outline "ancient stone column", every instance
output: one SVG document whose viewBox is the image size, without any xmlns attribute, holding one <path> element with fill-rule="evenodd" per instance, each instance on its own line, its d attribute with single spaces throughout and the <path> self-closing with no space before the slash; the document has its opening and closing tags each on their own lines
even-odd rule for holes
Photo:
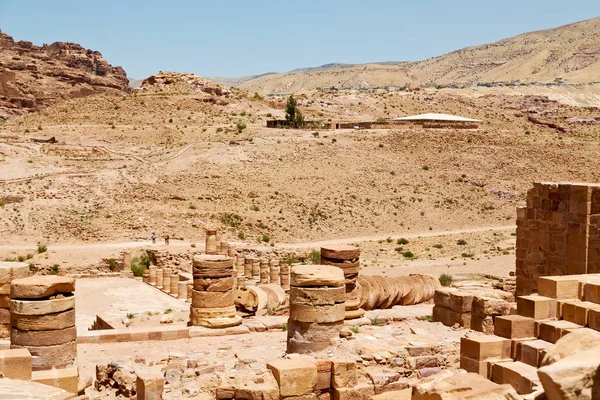
<svg viewBox="0 0 600 400">
<path fill-rule="evenodd" d="M 174 297 L 178 297 L 179 289 L 179 276 L 178 272 L 174 272 L 171 276 L 170 285 L 170 294 Z"/>
<path fill-rule="evenodd" d="M 23 262 L 0 262 L 0 339 L 7 339 L 10 335 L 10 286 L 13 279 L 18 279 L 27 277 L 31 275 L 28 264 Z"/>
<path fill-rule="evenodd" d="M 252 278 L 252 272 L 253 258 L 248 256 L 244 258 L 244 275 L 247 280 L 251 280 Z"/>
<path fill-rule="evenodd" d="M 289 290 L 290 288 L 290 265 L 285 263 L 281 265 L 280 270 L 280 283 L 281 287 L 285 290 Z"/>
<path fill-rule="evenodd" d="M 280 285 L 280 272 L 279 259 L 274 258 L 270 260 L 270 283 L 273 284 Z"/>
<path fill-rule="evenodd" d="M 228 256 L 228 252 L 229 246 L 228 242 L 222 241 L 221 240 L 220 245 L 219 254 L 222 255 Z"/>
<path fill-rule="evenodd" d="M 256 281 L 254 282 L 259 282 L 260 280 L 260 259 L 258 258 L 253 258 L 252 261 L 252 280 Z"/>
<path fill-rule="evenodd" d="M 245 276 L 241 276 L 237 278 L 237 289 L 241 290 L 245 290 L 246 288 L 246 278 Z"/>
<path fill-rule="evenodd" d="M 230 257 L 234 257 L 237 255 L 237 251 L 235 245 L 228 243 L 228 250 L 227 255 Z"/>
<path fill-rule="evenodd" d="M 234 301 L 234 282 L 232 258 L 221 255 L 201 255 L 193 258 L 193 279 L 192 301 L 190 317 L 190 324 L 194 326 L 203 326 L 209 328 L 224 328 L 238 325 L 243 321 L 241 317 L 237 316 Z"/>
<path fill-rule="evenodd" d="M 187 290 L 188 282 L 186 281 L 181 281 L 181 279 L 178 283 L 178 298 L 185 301 L 187 298 Z"/>
<path fill-rule="evenodd" d="M 170 293 L 171 285 L 171 281 L 172 269 L 170 268 L 164 268 L 163 271 L 163 281 L 162 290 L 166 293 Z"/>
<path fill-rule="evenodd" d="M 321 264 L 337 267 L 342 269 L 344 274 L 346 287 L 346 315 L 345 319 L 353 319 L 362 317 L 365 312 L 360 306 L 360 291 L 356 284 L 360 269 L 360 249 L 356 247 L 347 245 L 331 245 L 321 247 Z"/>
<path fill-rule="evenodd" d="M 236 264 L 237 276 L 244 276 L 245 274 L 245 263 L 244 265 L 245 260 L 243 256 L 242 255 L 238 255 L 236 258 Z"/>
<path fill-rule="evenodd" d="M 157 284 L 157 267 L 153 265 L 152 265 L 148 267 L 149 275 L 149 284 L 156 286 Z"/>
<path fill-rule="evenodd" d="M 142 280 L 145 283 L 149 283 L 150 278 L 150 274 L 149 270 L 145 270 L 143 273 Z"/>
<path fill-rule="evenodd" d="M 32 356 L 32 370 L 37 371 L 55 368 L 60 369 L 75 366 L 77 355 L 75 316 L 75 279 L 68 277 L 49 276 L 35 276 L 14 280 L 11 284 L 11 348 L 27 348 Z"/>
<path fill-rule="evenodd" d="M 206 254 L 217 254 L 218 249 L 217 248 L 218 243 L 217 242 L 217 229 L 213 227 L 209 227 L 211 228 L 206 228 L 206 248 L 205 250 Z"/>
<path fill-rule="evenodd" d="M 131 252 L 127 251 L 123 251 L 122 254 L 122 260 L 123 270 L 128 271 L 130 271 L 131 270 L 132 258 Z"/>
<path fill-rule="evenodd" d="M 157 268 L 156 271 L 156 287 L 160 289 L 164 288 L 163 287 L 163 269 L 161 268 Z"/>
<path fill-rule="evenodd" d="M 265 258 L 261 258 L 259 261 L 260 269 L 260 283 L 263 284 L 268 284 L 270 280 L 269 269 L 269 260 Z"/>
<path fill-rule="evenodd" d="M 309 353 L 322 351 L 328 349 L 331 345 L 331 341 L 337 339 L 343 326 L 345 314 L 345 288 L 343 272 L 338 268 L 319 265 L 303 265 L 293 267 L 291 272 L 290 305 L 287 334 L 287 353 Z"/>
</svg>

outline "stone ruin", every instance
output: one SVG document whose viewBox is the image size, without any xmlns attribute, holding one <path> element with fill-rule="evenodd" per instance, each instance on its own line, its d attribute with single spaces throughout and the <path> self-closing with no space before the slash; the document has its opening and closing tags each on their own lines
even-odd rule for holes
<svg viewBox="0 0 600 400">
<path fill-rule="evenodd" d="M 600 185 L 565 183 L 535 183 L 533 188 L 528 191 L 526 207 L 517 209 L 516 279 L 516 295 L 526 295 L 536 292 L 539 276 L 549 276 L 600 273 Z"/>
<path fill-rule="evenodd" d="M 197 382 L 207 385 L 201 393 L 190 392 L 186 397 L 205 399 L 317 400 L 544 399 L 592 399 L 599 396 L 600 349 L 600 274 L 595 273 L 597 247 L 596 195 L 598 185 L 538 184 L 528 193 L 527 208 L 518 210 L 516 281 L 507 277 L 495 283 L 459 282 L 443 289 L 435 276 L 419 275 L 392 278 L 360 274 L 360 250 L 351 246 L 324 246 L 321 250 L 321 265 L 288 264 L 278 257 L 240 249 L 219 239 L 218 230 L 207 229 L 207 254 L 195 255 L 190 262 L 190 274 L 163 254 L 157 254 L 141 280 L 190 305 L 190 326 L 145 333 L 123 329 L 110 333 L 78 335 L 74 322 L 74 284 L 71 277 L 28 277 L 23 265 L 0 265 L 1 310 L 9 308 L 11 350 L 0 350 L 0 390 L 17 379 L 40 382 L 76 393 L 78 389 L 75 340 L 84 343 L 104 343 L 105 336 L 110 341 L 165 340 L 249 333 L 255 316 L 271 317 L 271 311 L 286 315 L 287 327 L 286 355 L 269 360 L 262 368 L 237 367 L 220 372 L 217 381 L 199 375 Z M 394 334 L 389 338 L 375 330 L 362 348 L 352 345 L 353 333 L 374 309 L 383 311 L 398 305 L 419 304 L 433 299 L 433 322 L 458 336 L 461 347 L 453 348 L 449 340 L 427 341 L 428 333 L 409 324 L 411 333 Z M 143 399 L 172 398 L 173 379 L 199 361 L 168 355 L 165 373 L 129 370 L 118 363 L 97 367 L 96 387 L 118 384 L 121 397 Z M 377 344 L 394 339 L 398 350 L 393 356 Z M 344 357 L 337 355 L 340 348 L 351 351 Z M 6 294 L 7 281 L 11 290 Z"/>
<path fill-rule="evenodd" d="M 311 353 L 325 350 L 330 346 L 331 338 L 338 338 L 343 325 L 345 310 L 346 292 L 344 282 L 345 277 L 341 269 L 327 266 L 307 266 L 296 266 L 292 271 L 291 278 L 290 301 L 290 309 L 287 330 L 287 353 Z"/>
<path fill-rule="evenodd" d="M 65 391 L 65 399 L 70 398 L 66 393 L 77 394 L 79 390 L 77 360 L 77 331 L 75 325 L 75 280 L 69 277 L 47 276 L 34 276 L 12 280 L 10 284 L 10 350 L 0 350 L 0 377 L 29 381 L 55 387 Z"/>
<path fill-rule="evenodd" d="M 190 312 L 190 325 L 212 328 L 224 328 L 239 325 L 242 320 L 236 313 L 234 301 L 234 275 L 233 260 L 229 257 L 217 255 L 195 256 L 193 263 L 193 279 L 192 300 Z"/>
</svg>

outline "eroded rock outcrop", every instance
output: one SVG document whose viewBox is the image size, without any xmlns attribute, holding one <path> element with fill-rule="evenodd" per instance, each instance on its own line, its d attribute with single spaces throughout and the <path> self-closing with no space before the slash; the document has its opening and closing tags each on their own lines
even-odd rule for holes
<svg viewBox="0 0 600 400">
<path fill-rule="evenodd" d="M 0 119 L 7 119 L 51 104 L 62 99 L 81 97 L 101 93 L 123 94 L 129 91 L 127 75 L 121 67 L 112 67 L 104 58 L 100 52 L 86 49 L 76 43 L 58 42 L 37 46 L 27 41 L 15 41 L 12 37 L 0 31 Z"/>
</svg>

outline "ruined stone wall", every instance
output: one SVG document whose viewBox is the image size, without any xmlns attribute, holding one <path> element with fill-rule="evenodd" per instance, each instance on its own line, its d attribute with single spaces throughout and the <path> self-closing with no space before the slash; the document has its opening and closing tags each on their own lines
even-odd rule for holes
<svg viewBox="0 0 600 400">
<path fill-rule="evenodd" d="M 565 183 L 534 183 L 534 187 L 528 191 L 526 207 L 517 209 L 517 245 L 516 255 L 517 295 L 526 295 L 537 291 L 537 279 L 541 276 L 550 276 L 593 273 L 600 272 L 600 237 L 597 230 L 600 225 L 600 185 Z"/>
</svg>

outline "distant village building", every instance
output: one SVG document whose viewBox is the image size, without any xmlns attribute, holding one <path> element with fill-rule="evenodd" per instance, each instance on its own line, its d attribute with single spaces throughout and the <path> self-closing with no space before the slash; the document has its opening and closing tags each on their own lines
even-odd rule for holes
<svg viewBox="0 0 600 400">
<path fill-rule="evenodd" d="M 477 129 L 483 121 L 475 119 L 445 114 L 427 113 L 429 114 L 423 114 L 392 119 L 391 121 L 398 123 L 411 123 L 415 125 L 419 125 L 424 128 L 446 128 L 469 129 Z"/>
</svg>

